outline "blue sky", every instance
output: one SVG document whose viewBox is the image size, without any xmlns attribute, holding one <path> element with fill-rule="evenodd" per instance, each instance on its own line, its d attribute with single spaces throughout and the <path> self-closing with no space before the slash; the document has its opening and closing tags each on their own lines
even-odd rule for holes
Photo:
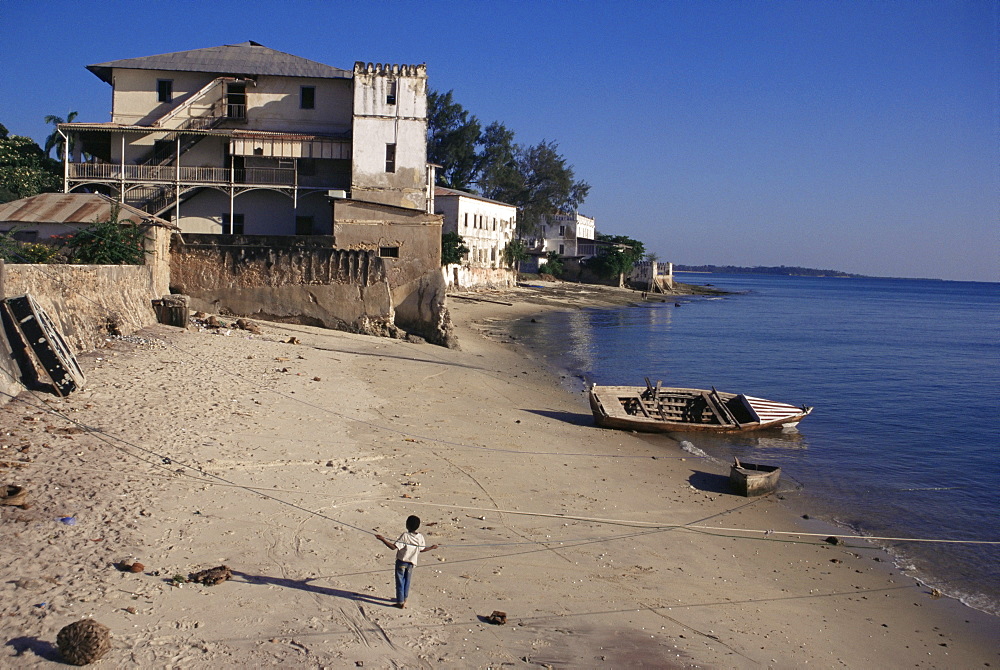
<svg viewBox="0 0 1000 670">
<path fill-rule="evenodd" d="M 1000 8 L 998 0 L 756 1 L 396 2 L 82 2 L 3 0 L 0 27 L 0 121 L 14 134 L 27 135 L 42 143 L 50 130 L 42 118 L 77 111 L 79 121 L 109 121 L 111 88 L 85 69 L 87 64 L 253 40 L 282 51 L 350 70 L 355 60 L 427 64 L 431 89 L 454 91 L 455 99 L 484 123 L 503 121 L 524 144 L 552 140 L 592 191 L 580 211 L 596 218 L 599 232 L 637 237 L 665 260 L 688 264 L 799 265 L 876 275 L 1000 281 Z"/>
</svg>

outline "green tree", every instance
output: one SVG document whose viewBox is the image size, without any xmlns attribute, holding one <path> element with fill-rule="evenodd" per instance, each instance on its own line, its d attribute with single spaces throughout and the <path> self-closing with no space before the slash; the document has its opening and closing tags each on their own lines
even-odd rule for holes
<svg viewBox="0 0 1000 670">
<path fill-rule="evenodd" d="M 539 271 L 558 277 L 562 275 L 564 271 L 564 266 L 563 261 L 557 251 L 550 251 L 546 254 L 546 258 L 544 266 L 540 267 Z"/>
<path fill-rule="evenodd" d="M 615 236 L 599 233 L 595 236 L 598 241 L 607 243 L 598 255 L 585 262 L 588 268 L 604 279 L 617 279 L 618 287 L 624 286 L 624 276 L 630 272 L 635 263 L 643 259 L 645 252 L 644 246 L 642 242 L 626 236 L 619 235 Z"/>
<path fill-rule="evenodd" d="M 61 185 L 61 172 L 57 162 L 45 156 L 41 148 L 31 138 L 9 134 L 7 128 L 0 124 L 0 203 L 28 197 L 45 192 L 57 192 Z"/>
<path fill-rule="evenodd" d="M 501 253 L 501 260 L 505 267 L 516 270 L 520 263 L 528 259 L 528 254 L 524 244 L 521 240 L 514 239 L 508 242 Z"/>
<path fill-rule="evenodd" d="M 115 265 L 131 264 L 135 265 L 144 263 L 146 253 L 144 249 L 145 235 L 145 228 L 127 220 L 120 221 L 120 208 L 115 206 L 106 220 L 95 220 L 93 224 L 70 236 L 67 244 L 73 263 L 84 264 Z"/>
<path fill-rule="evenodd" d="M 577 179 L 573 169 L 557 151 L 558 145 L 554 142 L 543 141 L 534 146 L 523 147 L 514 141 L 514 133 L 501 123 L 493 122 L 481 132 L 479 121 L 454 100 L 452 91 L 443 94 L 432 91 L 428 93 L 428 160 L 443 167 L 436 175 L 439 185 L 464 190 L 476 187 L 480 195 L 514 205 L 518 208 L 518 233 L 529 237 L 536 233 L 543 218 L 561 211 L 575 211 L 588 195 L 590 185 Z"/>
<path fill-rule="evenodd" d="M 576 180 L 573 169 L 557 151 L 557 143 L 543 141 L 520 152 L 518 163 L 525 184 L 517 201 L 510 203 L 519 206 L 518 231 L 522 236 L 530 236 L 537 233 L 542 220 L 559 212 L 575 211 L 584 200 L 589 192 L 590 186 L 586 182 Z"/>
<path fill-rule="evenodd" d="M 470 250 L 464 243 L 464 239 L 456 232 L 447 232 L 442 234 L 442 239 L 441 262 L 442 266 L 453 264 L 460 264 Z"/>
<path fill-rule="evenodd" d="M 476 117 L 471 115 L 460 105 L 454 102 L 452 90 L 443 94 L 429 90 L 427 97 L 427 150 L 429 162 L 443 166 L 437 173 L 438 185 L 468 191 L 476 181 L 480 160 L 476 150 L 480 139 L 480 124 Z"/>
<path fill-rule="evenodd" d="M 480 142 L 481 146 L 478 183 L 479 192 L 485 197 L 512 204 L 521 199 L 525 186 L 525 180 L 518 161 L 521 149 L 514 141 L 514 133 L 499 122 L 493 122 L 483 131 Z"/>
<path fill-rule="evenodd" d="M 46 157 L 49 157 L 53 148 L 57 148 L 57 154 L 56 158 L 61 161 L 63 158 L 63 139 L 58 129 L 58 125 L 64 123 L 73 123 L 79 112 L 73 111 L 68 114 L 65 121 L 60 117 L 52 115 L 48 115 L 44 118 L 45 122 L 54 126 L 54 130 L 46 139 L 44 150 Z M 70 147 L 70 154 L 73 150 L 74 146 L 71 142 Z"/>
</svg>

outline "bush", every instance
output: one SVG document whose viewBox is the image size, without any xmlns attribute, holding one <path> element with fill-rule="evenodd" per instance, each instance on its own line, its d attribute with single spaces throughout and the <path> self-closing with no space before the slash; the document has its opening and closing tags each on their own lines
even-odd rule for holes
<svg viewBox="0 0 1000 670">
<path fill-rule="evenodd" d="M 70 256 L 70 262 L 81 264 L 118 265 L 128 264 L 135 265 L 144 263 L 146 253 L 144 249 L 145 229 L 129 221 L 119 221 L 119 208 L 115 206 L 107 220 L 94 222 L 91 226 L 82 229 L 69 237 L 67 244 Z"/>
</svg>

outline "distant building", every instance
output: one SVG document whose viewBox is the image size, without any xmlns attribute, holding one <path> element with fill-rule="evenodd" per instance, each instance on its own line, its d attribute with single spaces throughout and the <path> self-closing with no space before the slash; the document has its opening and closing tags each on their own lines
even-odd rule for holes
<svg viewBox="0 0 1000 670">
<path fill-rule="evenodd" d="M 669 262 L 663 262 L 644 260 L 635 263 L 630 273 L 626 278 L 629 284 L 634 288 L 653 292 L 674 289 L 673 264 Z"/>
<path fill-rule="evenodd" d="M 503 264 L 501 252 L 514 237 L 517 207 L 467 192 L 441 187 L 435 187 L 435 211 L 443 216 L 443 232 L 454 232 L 461 236 L 469 251 L 462 264 L 445 266 L 443 275 L 451 288 L 462 288 L 510 286 L 516 281 L 515 273 Z"/>
<path fill-rule="evenodd" d="M 596 230 L 595 219 L 576 212 L 566 213 L 561 212 L 549 217 L 544 217 L 535 236 L 525 240 L 530 259 L 520 265 L 523 272 L 537 272 L 540 264 L 544 266 L 544 259 L 551 252 L 557 253 L 561 258 L 578 262 L 596 255 L 598 247 L 595 242 Z"/>
</svg>

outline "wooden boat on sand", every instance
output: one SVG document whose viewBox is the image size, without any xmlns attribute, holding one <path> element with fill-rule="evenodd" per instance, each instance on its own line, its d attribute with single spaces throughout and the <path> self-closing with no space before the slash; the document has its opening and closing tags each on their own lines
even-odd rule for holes
<svg viewBox="0 0 1000 670">
<path fill-rule="evenodd" d="M 775 427 L 792 427 L 812 412 L 813 407 L 791 405 L 740 394 L 718 392 L 714 387 L 710 390 L 663 387 L 659 380 L 654 387 L 647 378 L 645 387 L 613 386 L 593 385 L 588 394 L 596 425 L 603 427 L 648 432 L 683 432 L 700 431 L 726 433 L 740 433 Z"/>
<path fill-rule="evenodd" d="M 735 492 L 747 497 L 759 496 L 774 492 L 777 488 L 780 476 L 780 467 L 758 464 L 742 463 L 736 458 L 730 472 L 730 486 Z"/>
</svg>

